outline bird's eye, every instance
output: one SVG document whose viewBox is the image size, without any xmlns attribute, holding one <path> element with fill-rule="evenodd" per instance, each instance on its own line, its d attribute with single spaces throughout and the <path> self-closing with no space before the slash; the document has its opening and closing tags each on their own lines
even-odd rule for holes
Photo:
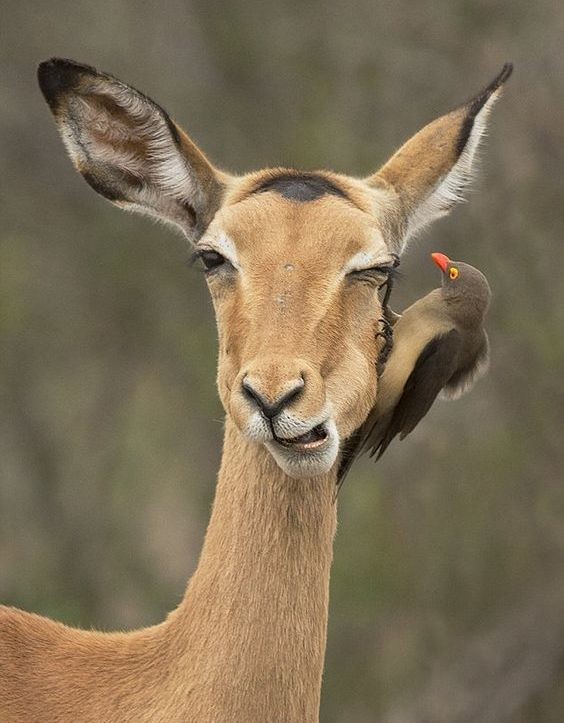
<svg viewBox="0 0 564 723">
<path fill-rule="evenodd" d="M 229 262 L 223 255 L 216 251 L 211 249 L 196 249 L 193 255 L 193 261 L 200 260 L 203 264 L 205 273 L 211 272 L 225 265 L 229 265 Z"/>
<path fill-rule="evenodd" d="M 459 270 L 455 267 L 451 267 L 449 271 L 449 276 L 451 280 L 455 280 L 459 275 Z"/>
</svg>

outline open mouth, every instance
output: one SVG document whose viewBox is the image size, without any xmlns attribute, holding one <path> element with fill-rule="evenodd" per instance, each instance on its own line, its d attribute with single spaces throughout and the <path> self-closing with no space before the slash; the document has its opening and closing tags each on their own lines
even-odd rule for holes
<svg viewBox="0 0 564 723">
<path fill-rule="evenodd" d="M 325 420 L 302 434 L 292 437 L 282 438 L 276 435 L 275 431 L 271 425 L 272 438 L 264 443 L 280 468 L 290 477 L 296 479 L 305 479 L 329 472 L 336 460 L 339 449 L 339 435 L 333 418 L 329 415 Z M 281 428 L 279 432 L 291 432 L 291 427 Z M 301 431 L 299 427 L 295 431 Z"/>
<path fill-rule="evenodd" d="M 296 450 L 309 451 L 319 448 L 325 444 L 329 436 L 325 424 L 322 423 L 302 435 L 292 438 L 288 438 L 282 439 L 275 436 L 275 440 L 282 446 Z"/>
</svg>

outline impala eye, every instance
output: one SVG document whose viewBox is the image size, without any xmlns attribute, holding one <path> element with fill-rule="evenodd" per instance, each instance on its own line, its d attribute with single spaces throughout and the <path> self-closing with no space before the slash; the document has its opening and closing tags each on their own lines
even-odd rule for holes
<svg viewBox="0 0 564 723">
<path fill-rule="evenodd" d="M 395 278 L 399 275 L 397 269 L 400 261 L 398 254 L 391 254 L 392 260 L 390 264 L 384 264 L 363 269 L 351 271 L 346 275 L 351 279 L 357 279 L 363 281 L 368 281 L 376 285 L 378 289 L 388 286 L 389 287 Z"/>
<path fill-rule="evenodd" d="M 206 271 L 209 271 L 220 266 L 226 262 L 226 258 L 217 252 L 212 250 L 204 250 L 199 254 L 199 258 L 201 259 Z"/>
<path fill-rule="evenodd" d="M 348 275 L 350 279 L 371 282 L 380 288 L 390 281 L 396 274 L 395 266 L 382 266 L 377 266 L 365 269 L 352 271 Z"/>
<path fill-rule="evenodd" d="M 203 265 L 203 269 L 206 274 L 218 269 L 223 266 L 231 266 L 230 262 L 221 254 L 214 250 L 205 248 L 201 249 L 197 248 L 192 255 L 191 260 L 191 264 L 200 261 Z"/>
</svg>

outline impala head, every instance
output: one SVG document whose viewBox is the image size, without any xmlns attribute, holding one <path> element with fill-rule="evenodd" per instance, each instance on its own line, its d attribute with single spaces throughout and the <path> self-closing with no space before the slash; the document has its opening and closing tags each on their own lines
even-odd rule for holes
<svg viewBox="0 0 564 723">
<path fill-rule="evenodd" d="M 217 169 L 159 106 L 141 93 L 110 76 L 71 61 L 55 59 L 40 65 L 39 82 L 75 166 L 95 190 L 122 208 L 142 212 L 178 226 L 193 244 L 204 266 L 217 317 L 220 345 L 218 384 L 223 405 L 244 436 L 267 447 L 280 467 L 292 477 L 308 477 L 326 472 L 336 463 L 340 446 L 366 418 L 377 396 L 376 362 L 379 346 L 376 335 L 381 311 L 379 292 L 408 241 L 425 225 L 448 212 L 460 198 L 471 174 L 475 153 L 490 110 L 512 68 L 508 65 L 482 93 L 461 107 L 427 125 L 409 141 L 375 174 L 362 180 L 326 172 L 306 173 L 285 169 L 269 169 L 236 178 Z"/>
</svg>

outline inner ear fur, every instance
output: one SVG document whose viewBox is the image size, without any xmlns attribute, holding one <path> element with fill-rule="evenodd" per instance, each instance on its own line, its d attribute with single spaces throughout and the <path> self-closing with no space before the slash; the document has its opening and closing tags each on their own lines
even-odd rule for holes
<svg viewBox="0 0 564 723">
<path fill-rule="evenodd" d="M 190 239 L 195 240 L 207 227 L 220 205 L 228 177 L 214 168 L 202 152 L 160 106 L 136 89 L 92 67 L 64 59 L 55 58 L 39 64 L 38 75 L 40 88 L 54 116 L 63 140 L 75 167 L 98 193 L 120 207 L 144 213 L 179 226 Z"/>
<path fill-rule="evenodd" d="M 428 224 L 449 212 L 454 205 L 463 200 L 464 192 L 472 177 L 478 146 L 486 128 L 487 117 L 512 71 L 512 65 L 507 63 L 495 79 L 475 97 L 461 106 L 427 125 L 403 145 L 380 170 L 365 180 L 373 188 L 387 191 L 393 209 L 387 211 L 387 215 L 391 217 L 395 245 L 401 249 L 409 239 Z"/>
</svg>

